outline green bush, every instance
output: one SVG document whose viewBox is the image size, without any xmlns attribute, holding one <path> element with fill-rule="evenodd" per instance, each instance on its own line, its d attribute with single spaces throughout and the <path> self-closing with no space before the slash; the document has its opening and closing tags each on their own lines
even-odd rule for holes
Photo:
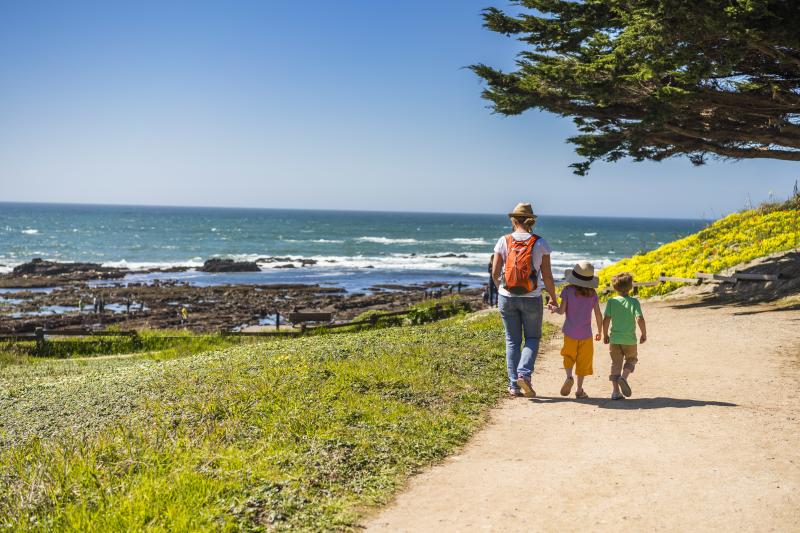
<svg viewBox="0 0 800 533">
<path fill-rule="evenodd" d="M 600 271 L 600 286 L 611 287 L 610 279 L 619 272 L 631 272 L 636 282 L 656 281 L 663 271 L 667 276 L 682 277 L 693 277 L 698 272 L 715 273 L 756 258 L 797 248 L 800 244 L 800 201 L 796 198 L 783 204 L 765 205 L 760 208 L 732 214 L 715 222 L 700 232 L 666 244 L 650 252 L 624 259 Z M 639 295 L 644 297 L 671 292 L 681 285 L 674 283 L 663 283 L 656 286 L 639 288 Z"/>
<path fill-rule="evenodd" d="M 411 308 L 408 317 L 411 323 L 415 325 L 427 323 L 459 314 L 470 311 L 472 306 L 467 302 L 461 301 L 455 296 L 432 300 L 418 304 Z"/>
</svg>

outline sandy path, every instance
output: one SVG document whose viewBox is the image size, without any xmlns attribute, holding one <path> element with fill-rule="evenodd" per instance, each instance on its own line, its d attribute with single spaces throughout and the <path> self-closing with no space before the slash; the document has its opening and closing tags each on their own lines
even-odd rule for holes
<svg viewBox="0 0 800 533">
<path fill-rule="evenodd" d="M 413 479 L 396 501 L 364 524 L 371 531 L 544 531 L 675 530 L 800 531 L 800 309 L 777 311 L 768 307 L 676 307 L 676 302 L 644 304 L 650 338 L 640 349 L 640 364 L 631 380 L 633 399 L 611 403 L 607 378 L 610 360 L 603 344 L 595 344 L 595 375 L 587 379 L 586 390 L 593 399 L 580 403 L 557 395 L 564 376 L 559 354 L 560 334 L 540 355 L 533 382 L 540 399 L 504 400 L 492 414 L 489 424 L 461 453 Z"/>
</svg>

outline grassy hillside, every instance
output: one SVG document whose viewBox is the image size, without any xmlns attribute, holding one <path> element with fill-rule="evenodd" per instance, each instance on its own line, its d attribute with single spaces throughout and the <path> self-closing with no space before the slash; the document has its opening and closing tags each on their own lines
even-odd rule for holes
<svg viewBox="0 0 800 533">
<path fill-rule="evenodd" d="M 611 276 L 623 272 L 632 272 L 636 281 L 655 281 L 662 272 L 669 276 L 684 277 L 694 276 L 697 271 L 716 273 L 744 262 L 773 253 L 789 250 L 800 246 L 800 198 L 786 203 L 732 214 L 715 222 L 705 229 L 697 233 L 664 245 L 650 252 L 625 259 L 600 271 L 600 286 L 610 286 Z M 664 283 L 658 286 L 640 288 L 639 296 L 648 296 L 670 292 L 681 285 L 673 283 Z"/>
<path fill-rule="evenodd" d="M 280 340 L 175 359 L 155 360 L 146 358 L 31 361 L 4 366 L 0 381 L 0 526 L 21 530 L 244 530 L 272 529 L 339 530 L 352 528 L 364 507 L 385 501 L 412 471 L 453 451 L 481 424 L 486 411 L 504 390 L 503 334 L 497 315 L 455 318 L 429 325 Z"/>
</svg>

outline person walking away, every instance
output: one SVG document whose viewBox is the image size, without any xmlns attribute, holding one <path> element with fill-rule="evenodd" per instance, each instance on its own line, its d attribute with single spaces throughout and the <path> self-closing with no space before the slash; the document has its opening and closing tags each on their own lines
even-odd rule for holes
<svg viewBox="0 0 800 533">
<path fill-rule="evenodd" d="M 536 397 L 531 381 L 542 332 L 542 286 L 555 301 L 555 290 L 550 261 L 551 247 L 544 238 L 531 233 L 536 219 L 530 203 L 519 203 L 508 215 L 512 225 L 512 233 L 500 237 L 494 248 L 492 275 L 498 286 L 498 305 L 505 330 L 507 373 L 509 382 L 508 393 L 513 397 L 521 396 Z"/>
<path fill-rule="evenodd" d="M 646 325 L 640 303 L 637 299 L 628 295 L 633 286 L 633 276 L 629 273 L 622 273 L 613 277 L 611 281 L 613 289 L 620 295 L 608 300 L 604 313 L 603 328 L 603 335 L 604 343 L 609 345 L 612 364 L 609 378 L 613 386 L 611 400 L 621 400 L 632 395 L 632 391 L 628 381 L 630 374 L 634 372 L 638 359 L 638 351 L 636 333 L 637 323 L 641 333 L 638 343 L 643 344 L 647 339 Z M 609 336 L 609 325 L 611 328 Z"/>
<path fill-rule="evenodd" d="M 554 301 L 549 304 L 550 311 L 559 314 L 567 314 L 562 330 L 564 337 L 561 351 L 566 378 L 559 394 L 568 397 L 574 384 L 573 367 L 577 376 L 577 389 L 575 395 L 577 399 L 589 398 L 583 388 L 584 378 L 593 374 L 593 341 L 600 341 L 603 320 L 596 288 L 600 281 L 594 274 L 594 267 L 590 262 L 581 261 L 572 268 L 565 271 L 565 279 L 568 284 L 561 292 L 559 306 Z M 593 313 L 598 328 L 593 340 L 591 323 Z"/>
</svg>

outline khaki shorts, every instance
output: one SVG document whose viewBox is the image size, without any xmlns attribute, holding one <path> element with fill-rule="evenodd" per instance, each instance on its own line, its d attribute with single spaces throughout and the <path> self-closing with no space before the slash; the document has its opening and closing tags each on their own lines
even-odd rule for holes
<svg viewBox="0 0 800 533">
<path fill-rule="evenodd" d="M 633 372 L 638 361 L 638 345 L 610 344 L 610 355 L 612 360 L 611 371 L 609 378 L 612 381 L 616 381 L 619 377 L 623 369 L 627 369 Z"/>
</svg>

